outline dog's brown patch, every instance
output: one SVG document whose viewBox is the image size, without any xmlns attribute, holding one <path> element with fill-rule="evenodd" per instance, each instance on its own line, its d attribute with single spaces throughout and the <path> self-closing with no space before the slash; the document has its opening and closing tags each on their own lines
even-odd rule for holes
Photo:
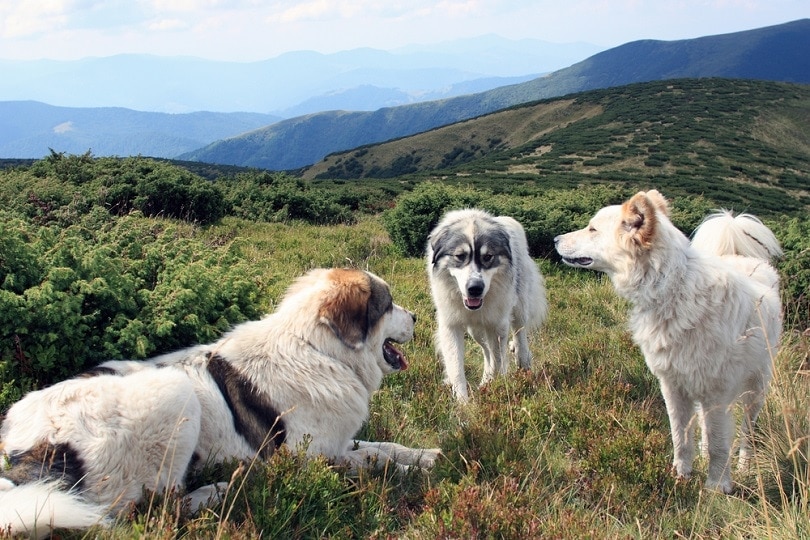
<svg viewBox="0 0 810 540">
<path fill-rule="evenodd" d="M 656 214 L 657 202 L 654 194 L 652 200 L 647 193 L 639 192 L 622 205 L 621 236 L 635 246 L 644 249 L 649 249 L 655 236 L 658 223 Z M 661 197 L 664 205 L 665 200 Z M 656 190 L 655 194 L 660 195 Z"/>
<path fill-rule="evenodd" d="M 232 415 L 235 430 L 263 457 L 269 457 L 285 441 L 286 435 L 285 425 L 281 414 L 255 385 L 221 356 L 213 354 L 209 356 L 207 367 L 208 371 L 217 385 Z"/>
<path fill-rule="evenodd" d="M 319 310 L 319 318 L 332 329 L 339 339 L 349 347 L 358 348 L 363 344 L 369 331 L 392 306 L 392 298 L 387 286 L 360 270 L 348 269 L 333 269 L 329 274 L 332 284 Z"/>
<path fill-rule="evenodd" d="M 52 444 L 42 441 L 26 451 L 8 454 L 8 469 L 0 471 L 0 475 L 18 485 L 44 479 L 59 480 L 69 487 L 81 487 L 82 481 L 85 475 L 83 460 L 71 445 L 66 443 Z"/>
</svg>

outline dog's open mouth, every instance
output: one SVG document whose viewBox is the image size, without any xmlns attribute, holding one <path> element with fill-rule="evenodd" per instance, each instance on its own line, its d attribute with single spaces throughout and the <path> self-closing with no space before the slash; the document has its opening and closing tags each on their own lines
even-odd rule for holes
<svg viewBox="0 0 810 540">
<path fill-rule="evenodd" d="M 386 339 L 383 345 L 383 355 L 386 362 L 395 370 L 404 370 L 408 368 L 408 364 L 403 353 L 396 348 L 393 341 L 389 339 Z"/>
<path fill-rule="evenodd" d="M 572 258 L 563 257 L 563 262 L 569 265 L 574 266 L 586 267 L 591 265 L 593 263 L 593 259 L 588 257 L 584 257 Z"/>
<path fill-rule="evenodd" d="M 476 298 L 465 298 L 464 303 L 465 307 L 470 310 L 476 310 L 482 307 L 483 303 L 483 298 L 478 297 Z"/>
</svg>

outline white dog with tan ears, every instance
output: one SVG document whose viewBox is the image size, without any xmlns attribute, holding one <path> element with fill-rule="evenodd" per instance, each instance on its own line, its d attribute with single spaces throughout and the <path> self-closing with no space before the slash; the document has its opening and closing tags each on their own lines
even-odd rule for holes
<svg viewBox="0 0 810 540">
<path fill-rule="evenodd" d="M 692 243 L 670 221 L 667 201 L 658 191 L 640 192 L 620 206 L 601 208 L 584 229 L 556 237 L 556 248 L 566 265 L 606 272 L 619 295 L 631 301 L 630 328 L 650 370 L 658 378 L 668 412 L 674 451 L 674 467 L 679 477 L 690 478 L 694 455 L 694 425 L 701 426 L 703 446 L 709 456 L 707 487 L 727 493 L 731 493 L 730 453 L 735 432 L 734 404 L 739 401 L 744 411 L 739 463 L 744 466 L 752 455 L 752 428 L 763 405 L 772 372 L 772 362 L 778 348 L 782 323 L 779 278 L 769 259 L 782 253 L 774 234 L 755 217 L 745 214 L 734 217 L 726 211 L 707 218 L 696 232 Z"/>
</svg>

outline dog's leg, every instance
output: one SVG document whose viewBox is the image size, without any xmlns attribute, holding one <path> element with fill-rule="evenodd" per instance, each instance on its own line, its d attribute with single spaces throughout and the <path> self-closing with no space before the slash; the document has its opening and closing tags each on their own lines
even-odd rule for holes
<svg viewBox="0 0 810 540">
<path fill-rule="evenodd" d="M 445 368 L 445 382 L 452 387 L 454 395 L 459 401 L 466 402 L 468 398 L 467 382 L 464 370 L 464 329 L 457 327 L 450 327 L 440 323 L 437 334 L 437 338 L 439 349 L 441 353 Z"/>
<path fill-rule="evenodd" d="M 693 403 L 677 388 L 669 384 L 665 378 L 659 378 L 661 390 L 665 401 L 670 424 L 674 455 L 673 462 L 677 475 L 687 480 L 691 476 L 694 453 L 694 432 L 695 408 Z"/>
<path fill-rule="evenodd" d="M 411 448 L 393 442 L 373 442 L 356 440 L 345 457 L 357 464 L 361 462 L 367 465 L 372 462 L 381 467 L 388 463 L 396 464 L 399 469 L 404 470 L 410 467 L 417 467 L 421 469 L 431 469 L 441 453 L 441 449 L 435 448 L 431 449 Z"/>
<path fill-rule="evenodd" d="M 229 485 L 228 482 L 220 482 L 203 486 L 188 494 L 185 498 L 188 504 L 188 507 L 192 514 L 196 514 L 202 510 L 207 508 L 211 508 L 221 503 Z"/>
<path fill-rule="evenodd" d="M 509 364 L 508 360 L 509 338 L 510 329 L 509 325 L 504 325 L 503 327 L 499 327 L 493 344 L 493 350 L 496 354 L 494 361 L 494 363 L 496 374 L 504 375 L 508 372 Z"/>
<path fill-rule="evenodd" d="M 764 404 L 767 384 L 762 377 L 757 377 L 749 382 L 748 388 L 740 397 L 740 401 L 743 407 L 743 413 L 738 464 L 738 468 L 747 468 L 754 453 L 753 438 L 754 436 L 753 429 L 759 414 Z"/>
<path fill-rule="evenodd" d="M 706 484 L 707 488 L 719 491 L 727 494 L 732 492 L 732 484 L 730 474 L 730 456 L 731 444 L 734 433 L 735 422 L 732 408 L 733 402 L 729 403 L 723 403 L 703 404 L 705 423 L 706 437 L 708 444 L 709 463 Z"/>
<path fill-rule="evenodd" d="M 508 369 L 508 363 L 506 360 L 508 352 L 508 336 L 509 326 L 496 328 L 492 330 L 481 330 L 479 334 L 473 336 L 483 349 L 484 355 L 484 365 L 483 374 L 480 386 L 483 386 L 490 382 L 498 375 L 503 375 L 507 373 Z"/>
<path fill-rule="evenodd" d="M 529 370 L 531 369 L 532 355 L 530 350 L 526 331 L 521 322 L 520 326 L 515 327 L 512 345 L 516 361 L 519 368 Z"/>
</svg>

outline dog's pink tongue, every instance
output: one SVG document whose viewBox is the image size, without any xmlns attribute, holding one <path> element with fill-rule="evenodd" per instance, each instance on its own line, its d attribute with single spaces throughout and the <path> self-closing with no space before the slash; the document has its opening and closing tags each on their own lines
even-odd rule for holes
<svg viewBox="0 0 810 540">
<path fill-rule="evenodd" d="M 408 364 L 406 360 L 405 355 L 390 342 L 386 341 L 384 344 L 383 352 L 386 360 L 394 369 L 405 370 L 408 368 Z"/>
<path fill-rule="evenodd" d="M 480 307 L 482 303 L 482 299 L 480 298 L 467 298 L 465 301 L 466 305 L 471 308 L 476 308 Z"/>
</svg>

